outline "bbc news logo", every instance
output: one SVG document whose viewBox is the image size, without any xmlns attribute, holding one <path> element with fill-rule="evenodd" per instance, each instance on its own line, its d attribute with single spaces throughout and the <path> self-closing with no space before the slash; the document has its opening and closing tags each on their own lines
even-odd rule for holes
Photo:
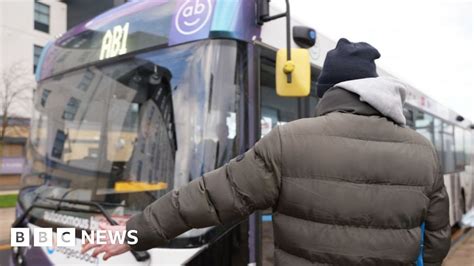
<svg viewBox="0 0 474 266">
<path fill-rule="evenodd" d="M 31 230 L 28 228 L 11 228 L 11 241 L 10 245 L 13 247 L 27 247 L 31 246 L 40 247 L 52 247 L 54 241 L 56 247 L 71 247 L 76 246 L 76 228 L 56 228 L 56 237 L 54 237 L 53 230 L 52 228 L 32 228 L 33 234 L 31 239 Z M 100 230 L 90 231 L 82 230 L 81 237 L 81 244 L 83 245 L 87 243 L 96 244 L 104 244 L 108 243 L 115 244 L 123 244 L 134 245 L 138 243 L 137 230 L 122 231 Z"/>
</svg>

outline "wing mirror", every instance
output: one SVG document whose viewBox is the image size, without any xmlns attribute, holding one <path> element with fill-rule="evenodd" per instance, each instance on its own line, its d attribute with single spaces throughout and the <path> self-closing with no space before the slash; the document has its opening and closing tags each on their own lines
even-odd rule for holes
<svg viewBox="0 0 474 266">
<path fill-rule="evenodd" d="M 275 79 L 276 77 L 276 85 L 277 95 L 284 97 L 301 97 L 308 96 L 310 92 L 311 75 L 310 56 L 309 51 L 305 49 L 291 49 L 291 20 L 289 0 L 285 0 L 286 4 L 286 12 L 274 15 L 270 15 L 270 9 L 269 4 L 270 0 L 257 0 L 257 10 L 258 24 L 262 25 L 267 22 L 284 17 L 286 17 L 286 43 L 287 49 L 280 49 L 277 53 Z M 294 41 L 298 46 L 305 48 L 310 48 L 316 43 L 316 31 L 311 28 L 298 26 L 293 28 Z"/>
<path fill-rule="evenodd" d="M 308 96 L 310 92 L 311 79 L 310 55 L 308 49 L 299 49 L 293 48 L 291 51 L 291 59 L 288 60 L 288 49 L 281 49 L 277 52 L 276 63 L 276 71 L 275 75 L 276 81 L 276 90 L 278 96 L 287 97 L 303 97 Z"/>
</svg>

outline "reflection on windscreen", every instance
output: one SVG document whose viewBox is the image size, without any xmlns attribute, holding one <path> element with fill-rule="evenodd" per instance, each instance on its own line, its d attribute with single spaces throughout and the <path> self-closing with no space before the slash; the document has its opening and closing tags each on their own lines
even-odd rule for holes
<svg viewBox="0 0 474 266">
<path fill-rule="evenodd" d="M 90 191 L 90 193 L 70 193 L 82 200 L 97 200 L 125 204 L 128 210 L 139 210 L 174 187 L 182 185 L 223 164 L 235 155 L 236 149 L 238 79 L 235 78 L 238 63 L 236 42 L 227 40 L 205 41 L 138 55 L 134 58 L 103 67 L 92 66 L 85 69 L 54 77 L 42 82 L 36 91 L 35 104 L 29 147 L 29 170 L 24 176 L 24 185 L 43 184 L 81 191 Z"/>
</svg>

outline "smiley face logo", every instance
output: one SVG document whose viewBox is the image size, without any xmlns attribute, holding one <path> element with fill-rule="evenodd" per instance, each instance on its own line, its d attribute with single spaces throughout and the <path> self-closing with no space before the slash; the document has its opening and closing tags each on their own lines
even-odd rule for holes
<svg viewBox="0 0 474 266">
<path fill-rule="evenodd" d="M 210 18 L 212 13 L 212 5 L 211 0 L 186 0 L 179 8 L 177 14 L 175 18 L 175 25 L 178 32 L 184 35 L 190 35 L 195 33 L 202 29 L 206 25 Z"/>
</svg>

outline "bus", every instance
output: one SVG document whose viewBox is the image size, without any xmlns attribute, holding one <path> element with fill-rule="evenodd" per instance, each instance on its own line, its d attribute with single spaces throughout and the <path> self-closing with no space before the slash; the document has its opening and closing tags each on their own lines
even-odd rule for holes
<svg viewBox="0 0 474 266">
<path fill-rule="evenodd" d="M 256 212 L 247 219 L 230 225 L 190 230 L 164 246 L 144 252 L 129 252 L 106 261 L 91 257 L 90 253 L 80 254 L 80 230 L 95 230 L 101 222 L 122 224 L 166 193 L 224 164 L 232 158 L 244 152 L 274 127 L 296 119 L 313 116 L 313 109 L 317 103 L 316 82 L 327 52 L 337 43 L 290 17 L 288 2 L 286 12 L 282 13 L 264 0 L 155 0 L 128 2 L 73 28 L 46 46 L 39 60 L 30 135 L 27 144 L 27 165 L 22 176 L 22 188 L 19 193 L 14 227 L 47 228 L 73 227 L 78 231 L 76 245 L 71 247 L 16 247 L 12 248 L 12 265 L 120 264 L 126 265 L 260 265 L 267 263 L 272 252 L 271 210 Z M 438 103 L 413 87 L 409 87 L 408 100 L 405 112 L 409 125 L 432 141 L 438 151 L 451 204 L 450 217 L 452 226 L 460 221 L 462 214 L 471 208 L 473 188 L 472 123 L 462 116 Z M 310 94 L 302 97 L 281 97 L 276 92 L 277 50 L 284 47 L 307 48 L 310 59 Z M 379 75 L 391 76 L 379 67 Z"/>
</svg>

